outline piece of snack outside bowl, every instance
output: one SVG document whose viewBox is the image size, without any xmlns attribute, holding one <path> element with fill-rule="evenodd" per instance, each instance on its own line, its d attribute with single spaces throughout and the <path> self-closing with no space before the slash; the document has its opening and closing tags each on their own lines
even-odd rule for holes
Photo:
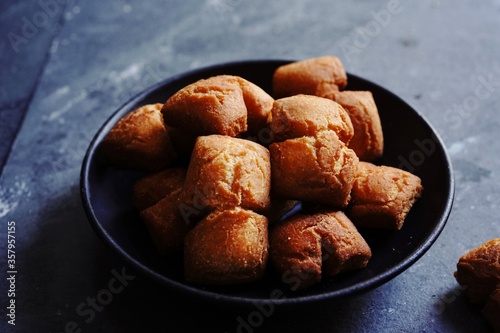
<svg viewBox="0 0 500 333">
<path fill-rule="evenodd" d="M 371 249 L 356 228 L 343 212 L 339 211 L 325 211 L 310 215 L 296 214 L 278 223 L 270 229 L 269 241 L 270 245 L 270 260 L 282 275 L 282 279 L 293 290 L 305 289 L 321 281 L 323 275 L 334 276 L 340 273 L 360 269 L 366 266 L 371 256 Z"/>
<path fill-rule="evenodd" d="M 268 257 L 268 222 L 266 217 L 249 210 L 237 207 L 226 210 L 213 212 L 197 224 L 187 235 L 184 242 L 184 264 L 186 280 L 191 283 L 206 285 L 227 285 L 253 282 L 261 279 L 266 268 Z"/>
<path fill-rule="evenodd" d="M 402 228 L 407 215 L 417 199 L 422 195 L 423 189 L 420 178 L 406 171 L 396 168 L 388 166 L 378 166 L 368 162 L 359 162 L 358 169 L 352 189 L 351 194 L 351 200 L 347 210 L 347 214 L 354 224 L 358 227 L 376 228 L 398 230 Z"/>
<path fill-rule="evenodd" d="M 140 170 L 145 171 L 157 171 L 169 166 L 176 157 L 176 154 L 172 145 L 160 111 L 162 104 L 157 103 L 145 105 L 124 116 L 111 130 L 104 139 L 99 148 L 99 154 L 109 164 L 119 168 Z"/>
<path fill-rule="evenodd" d="M 499 317 L 500 311 L 500 283 L 495 290 L 491 293 L 482 311 L 483 316 L 484 316 L 493 328 L 496 333 L 500 333 L 500 315 Z"/>
<path fill-rule="evenodd" d="M 272 82 L 273 90 L 273 96 L 276 98 L 281 98 L 299 94 L 316 95 L 320 92 L 332 90 L 343 90 L 347 84 L 347 75 L 343 66 L 339 58 L 332 56 L 323 56 L 294 62 L 278 67 L 274 73 Z"/>
<path fill-rule="evenodd" d="M 354 152 L 345 145 L 333 131 L 322 131 L 315 137 L 303 137 L 272 143 L 269 148 L 271 154 L 272 174 L 272 191 L 279 198 L 314 202 L 320 204 L 341 208 L 345 208 L 349 202 L 351 190 L 357 171 L 358 159 Z"/>
<path fill-rule="evenodd" d="M 135 208 L 141 211 L 153 205 L 166 196 L 176 190 L 182 188 L 186 175 L 186 168 L 170 168 L 146 175 L 140 178 L 134 183 L 132 191 L 132 202 Z"/>
<path fill-rule="evenodd" d="M 353 136 L 354 132 L 350 117 L 341 105 L 329 99 L 308 95 L 296 95 L 276 100 L 275 99 L 271 112 L 271 121 L 270 128 L 273 133 L 274 141 L 280 141 L 307 136 L 315 137 L 320 131 L 330 130 L 335 132 L 341 141 L 347 145 Z"/>
<path fill-rule="evenodd" d="M 218 135 L 198 136 L 191 158 L 181 196 L 181 201 L 184 205 L 208 212 L 218 209 L 224 209 L 238 206 L 258 212 L 268 210 L 270 203 L 271 171 L 269 152 L 265 147 L 248 140 Z"/>
<path fill-rule="evenodd" d="M 466 287 L 465 292 L 469 299 L 473 303 L 480 304 L 486 302 L 489 296 L 496 288 L 500 282 L 500 238 L 494 238 L 469 251 L 460 258 L 457 264 L 457 269 L 454 275 L 459 284 Z"/>
</svg>

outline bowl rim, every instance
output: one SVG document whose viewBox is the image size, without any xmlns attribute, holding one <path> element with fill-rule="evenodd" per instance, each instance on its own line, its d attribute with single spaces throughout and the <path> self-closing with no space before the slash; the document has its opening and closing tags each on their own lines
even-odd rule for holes
<svg viewBox="0 0 500 333">
<path fill-rule="evenodd" d="M 408 106 L 415 114 L 430 130 L 445 160 L 446 180 L 448 196 L 436 224 L 427 237 L 412 253 L 399 263 L 379 275 L 345 288 L 334 291 L 318 294 L 276 299 L 266 298 L 252 298 L 223 294 L 213 291 L 201 289 L 199 287 L 176 281 L 156 272 L 127 253 L 113 238 L 105 228 L 101 225 L 91 202 L 89 175 L 92 160 L 97 148 L 98 144 L 119 119 L 118 114 L 121 114 L 123 109 L 131 107 L 146 97 L 152 94 L 174 81 L 209 71 L 216 71 L 229 67 L 264 64 L 282 65 L 298 60 L 266 59 L 231 61 L 202 67 L 176 74 L 145 89 L 131 98 L 114 111 L 100 127 L 92 139 L 85 154 L 80 173 L 80 192 L 83 208 L 92 228 L 102 242 L 114 252 L 125 263 L 129 264 L 134 270 L 163 285 L 167 285 L 177 292 L 207 300 L 214 300 L 220 303 L 231 305 L 249 305 L 261 302 L 271 302 L 275 305 L 284 305 L 307 304 L 333 298 L 337 299 L 353 296 L 377 287 L 387 282 L 403 272 L 425 254 L 440 235 L 446 224 L 452 209 L 455 193 L 455 185 L 454 174 L 450 157 L 440 136 L 430 122 L 417 110 L 407 102 L 384 87 L 371 81 L 347 72 L 348 76 L 375 86 L 389 96 Z"/>
</svg>

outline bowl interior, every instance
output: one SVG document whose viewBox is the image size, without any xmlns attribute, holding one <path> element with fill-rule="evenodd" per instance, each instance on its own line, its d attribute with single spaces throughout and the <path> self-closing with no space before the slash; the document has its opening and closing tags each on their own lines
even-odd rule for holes
<svg viewBox="0 0 500 333">
<path fill-rule="evenodd" d="M 372 92 L 378 107 L 383 128 L 385 145 L 383 158 L 377 163 L 405 169 L 419 176 L 422 180 L 424 191 L 422 198 L 413 206 L 401 231 L 360 230 L 372 249 L 373 256 L 366 268 L 332 278 L 325 278 L 318 286 L 299 292 L 289 291 L 279 275 L 270 268 L 263 280 L 252 284 L 227 287 L 203 287 L 187 284 L 183 277 L 182 257 L 165 259 L 157 254 L 139 217 L 130 200 L 132 183 L 143 174 L 137 172 L 110 168 L 100 162 L 96 152 L 99 145 L 109 131 L 124 115 L 145 104 L 164 102 L 174 93 L 183 87 L 202 78 L 223 74 L 240 75 L 271 93 L 271 81 L 274 69 L 290 61 L 273 60 L 269 61 L 248 61 L 218 65 L 193 71 L 173 77 L 143 92 L 119 108 L 103 125 L 90 145 L 83 163 L 81 178 L 81 192 L 84 207 L 90 222 L 99 237 L 125 261 L 139 271 L 167 286 L 188 294 L 224 302 L 244 304 L 272 299 L 275 304 L 294 304 L 348 296 L 377 286 L 389 280 L 405 270 L 425 253 L 436 239 L 446 223 L 453 202 L 454 188 L 451 164 L 442 142 L 433 129 L 423 117 L 405 102 L 384 88 L 349 73 L 347 90 L 368 90 Z"/>
</svg>

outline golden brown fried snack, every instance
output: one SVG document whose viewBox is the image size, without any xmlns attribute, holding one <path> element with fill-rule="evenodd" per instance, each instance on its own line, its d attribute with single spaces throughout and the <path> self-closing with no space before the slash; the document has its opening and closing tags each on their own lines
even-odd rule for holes
<svg viewBox="0 0 500 333">
<path fill-rule="evenodd" d="M 272 169 L 272 185 L 273 191 L 278 197 L 313 202 L 341 208 L 345 208 L 349 202 L 351 190 L 357 170 L 358 158 L 352 150 L 347 148 L 333 131 L 322 131 L 315 137 L 303 137 L 295 139 L 291 139 L 271 144 L 270 148 Z"/>
<path fill-rule="evenodd" d="M 371 251 L 368 245 L 356 228 L 342 211 L 325 211 L 311 215 L 305 215 L 297 214 L 279 223 L 270 230 L 269 240 L 270 246 L 270 260 L 282 275 L 282 280 L 289 285 L 292 290 L 304 289 L 320 281 L 322 273 L 331 276 L 344 272 L 362 268 L 366 266 L 371 256 Z"/>
<path fill-rule="evenodd" d="M 181 89 L 168 99 L 162 108 L 163 117 L 166 125 L 189 132 L 197 136 L 201 135 L 218 134 L 231 136 L 235 136 L 247 130 L 247 111 L 243 97 L 243 93 L 239 85 L 231 82 L 224 82 L 220 80 L 212 78 L 200 80 Z"/>
<path fill-rule="evenodd" d="M 191 224 L 183 219 L 177 212 L 180 189 L 173 192 L 159 201 L 154 205 L 140 212 L 140 217 L 147 228 L 149 233 L 156 248 L 162 255 L 167 255 L 178 251 L 182 249 L 183 241 L 184 237 L 191 228 Z"/>
<path fill-rule="evenodd" d="M 457 271 L 453 274 L 460 285 L 466 286 L 466 294 L 472 303 L 484 303 L 492 292 L 496 289 L 500 282 L 500 237 L 489 241 L 471 250 L 460 258 L 457 264 Z"/>
<path fill-rule="evenodd" d="M 219 80 L 228 82 L 232 82 L 240 86 L 243 93 L 244 102 L 247 109 L 248 119 L 247 118 L 248 128 L 250 132 L 256 133 L 268 124 L 268 119 L 273 105 L 274 99 L 261 88 L 253 83 L 241 77 L 228 75 L 221 75 L 214 78 L 214 80 Z"/>
<path fill-rule="evenodd" d="M 341 62 L 337 57 L 331 56 L 322 56 L 324 57 L 313 58 L 284 65 L 277 68 L 273 76 L 273 93 L 275 98 L 279 98 L 291 96 L 299 94 L 316 95 L 320 93 L 332 90 L 342 90 L 347 84 L 347 76 L 344 68 Z"/>
<path fill-rule="evenodd" d="M 223 209 L 237 206 L 258 211 L 262 211 L 268 208 L 270 204 L 271 169 L 269 151 L 264 147 L 256 143 L 247 140 L 218 135 L 198 136 L 187 172 L 186 181 L 181 196 L 182 203 L 200 210 L 210 211 L 216 209 Z"/>
<path fill-rule="evenodd" d="M 194 134 L 194 136 L 216 134 L 235 136 L 248 130 L 255 132 L 266 125 L 273 101 L 272 97 L 259 87 L 251 82 L 238 76 L 226 75 L 220 75 L 198 81 L 183 88 L 168 99 L 162 109 L 166 125 Z"/>
<path fill-rule="evenodd" d="M 341 92 L 337 91 L 331 91 L 323 95 L 322 97 L 328 98 L 340 104 L 348 113 L 354 129 L 354 135 L 348 146 L 355 151 L 360 160 L 365 161 L 374 161 L 381 157 L 383 153 L 383 136 L 382 127 L 377 107 L 370 91 L 350 91 L 346 90 Z"/>
<path fill-rule="evenodd" d="M 147 175 L 139 179 L 134 183 L 133 190 L 132 202 L 135 208 L 139 209 L 141 211 L 155 204 L 164 197 L 183 186 L 186 174 L 186 168 L 170 168 L 158 172 Z"/>
<path fill-rule="evenodd" d="M 500 311 L 500 285 L 498 285 L 496 289 L 491 293 L 487 300 L 486 304 L 482 310 L 483 315 L 494 329 L 495 332 L 500 332 L 500 315 L 499 317 Z"/>
<path fill-rule="evenodd" d="M 274 135 L 274 141 L 281 141 L 305 136 L 310 136 L 315 137 L 320 131 L 331 130 L 337 134 L 341 141 L 348 144 L 354 133 L 353 126 L 347 112 L 337 103 L 328 99 L 315 96 L 305 95 L 297 95 L 276 100 L 271 111 L 271 123 L 270 127 Z"/>
<path fill-rule="evenodd" d="M 268 257 L 268 223 L 266 217 L 245 209 L 236 207 L 229 210 L 213 212 L 195 226 L 188 234 L 185 239 L 184 250 L 185 277 L 188 282 L 210 285 L 232 284 L 252 282 L 261 278 L 264 272 Z"/>
<path fill-rule="evenodd" d="M 155 171 L 160 170 L 168 166 L 175 159 L 176 154 L 170 140 L 160 110 L 163 104 L 150 104 L 141 107 L 123 117 L 112 129 L 107 135 L 100 145 L 100 153 L 107 162 L 119 168 L 128 168 L 149 171 Z"/>
<path fill-rule="evenodd" d="M 351 200 L 347 214 L 356 226 L 400 230 L 402 227 L 407 215 L 414 203 L 421 195 L 423 188 L 419 177 L 403 170 L 387 166 L 377 166 L 368 162 L 359 162 L 358 171 L 351 193 Z"/>
</svg>

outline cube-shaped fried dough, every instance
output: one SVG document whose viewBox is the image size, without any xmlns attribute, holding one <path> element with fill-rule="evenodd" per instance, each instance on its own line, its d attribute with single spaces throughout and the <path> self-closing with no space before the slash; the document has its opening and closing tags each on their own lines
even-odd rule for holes
<svg viewBox="0 0 500 333">
<path fill-rule="evenodd" d="M 107 135 L 100 145 L 100 153 L 108 163 L 121 168 L 128 168 L 149 171 L 155 171 L 160 170 L 168 166 L 176 156 L 165 126 L 161 112 L 162 104 L 150 104 L 141 107 L 128 114 L 117 123 Z"/>
<path fill-rule="evenodd" d="M 165 122 L 168 126 L 191 132 L 196 135 L 201 135 L 218 134 L 231 136 L 235 136 L 247 130 L 247 112 L 244 101 L 242 92 L 240 86 L 233 83 L 216 81 L 210 78 L 200 80 L 181 89 L 169 98 L 163 106 L 162 111 Z"/>
<path fill-rule="evenodd" d="M 500 283 L 495 290 L 491 293 L 482 311 L 483 316 L 484 316 L 493 328 L 496 333 L 500 332 L 500 316 L 499 318 L 500 310 Z"/>
<path fill-rule="evenodd" d="M 276 70 L 273 76 L 273 94 L 275 98 L 280 98 L 299 94 L 318 95 L 323 92 L 333 90 L 342 90 L 347 84 L 347 76 L 344 68 L 341 62 L 337 57 L 331 56 L 324 56 L 295 62 L 281 66 Z"/>
<path fill-rule="evenodd" d="M 351 193 L 351 200 L 348 210 L 348 215 L 355 225 L 364 227 L 388 229 L 401 230 L 406 217 L 414 203 L 421 195 L 423 188 L 419 177 L 408 172 L 397 168 L 386 166 L 377 166 L 368 162 L 359 162 L 358 171 Z"/>
<path fill-rule="evenodd" d="M 182 188 L 186 174 L 186 169 L 182 168 L 170 168 L 147 175 L 139 179 L 134 183 L 132 201 L 134 206 L 141 211 L 153 205 L 166 196 L 176 190 Z"/>
<path fill-rule="evenodd" d="M 356 228 L 342 211 L 325 211 L 311 215 L 296 214 L 278 224 L 270 230 L 269 240 L 270 246 L 270 260 L 273 264 L 282 274 L 284 282 L 289 284 L 290 288 L 293 290 L 306 288 L 320 281 L 322 274 L 333 276 L 340 273 L 365 267 L 371 257 L 371 251 L 368 245 Z"/>
<path fill-rule="evenodd" d="M 333 131 L 322 131 L 315 137 L 304 137 L 277 142 L 270 145 L 272 169 L 272 183 L 273 193 L 282 198 L 308 201 L 341 208 L 345 208 L 349 202 L 351 190 L 357 170 L 358 159 L 354 152 L 346 146 Z"/>
<path fill-rule="evenodd" d="M 217 78 L 223 81 L 233 82 L 239 85 L 243 93 L 243 96 L 248 116 L 247 120 L 248 126 L 248 130 L 253 133 L 257 133 L 261 129 L 268 125 L 268 120 L 274 100 L 272 97 L 261 88 L 253 83 L 241 77 L 228 75 L 219 75 Z"/>
<path fill-rule="evenodd" d="M 237 76 L 225 75 L 220 75 L 197 81 L 181 89 L 168 99 L 162 109 L 165 123 L 169 126 L 190 132 L 196 136 L 215 134 L 234 136 L 247 131 L 248 127 L 254 130 L 266 125 L 269 113 L 274 99 L 259 87 L 249 81 Z"/>
<path fill-rule="evenodd" d="M 471 250 L 462 256 L 457 264 L 457 270 L 454 274 L 458 283 L 466 287 L 465 292 L 472 303 L 484 303 L 500 283 L 500 237 L 489 241 Z"/>
<path fill-rule="evenodd" d="M 140 212 L 140 217 L 147 229 L 156 248 L 162 255 L 166 255 L 180 251 L 182 249 L 184 237 L 192 226 L 188 221 L 184 220 L 178 212 L 178 198 L 180 193 L 180 189 L 166 196 L 154 205 Z"/>
<path fill-rule="evenodd" d="M 382 127 L 377 107 L 372 94 L 370 91 L 352 91 L 346 90 L 344 91 L 333 91 L 328 93 L 323 96 L 339 103 L 348 113 L 354 129 L 354 134 L 348 146 L 355 151 L 360 160 L 365 161 L 374 161 L 381 157 L 383 153 L 383 147 L 384 143 L 383 136 Z"/>
<path fill-rule="evenodd" d="M 202 211 L 206 210 L 208 212 L 215 209 L 221 209 L 239 206 L 257 211 L 262 211 L 268 208 L 270 203 L 271 169 L 269 151 L 264 147 L 256 143 L 247 140 L 218 135 L 199 136 L 193 151 L 181 197 L 182 203 Z"/>
<path fill-rule="evenodd" d="M 270 127 L 273 133 L 275 141 L 281 141 L 306 136 L 315 136 L 320 132 L 326 130 L 332 130 L 337 134 L 341 141 L 348 144 L 354 133 L 352 124 L 348 114 L 341 105 L 331 100 L 315 96 L 305 95 L 297 95 L 276 100 L 271 111 L 271 123 Z"/>
<path fill-rule="evenodd" d="M 260 279 L 264 272 L 268 257 L 268 223 L 265 217 L 249 210 L 236 207 L 229 210 L 217 211 L 210 214 L 196 225 L 188 234 L 185 239 L 184 250 L 184 263 L 186 280 L 195 283 L 211 285 L 231 284 L 251 282 Z"/>
</svg>

